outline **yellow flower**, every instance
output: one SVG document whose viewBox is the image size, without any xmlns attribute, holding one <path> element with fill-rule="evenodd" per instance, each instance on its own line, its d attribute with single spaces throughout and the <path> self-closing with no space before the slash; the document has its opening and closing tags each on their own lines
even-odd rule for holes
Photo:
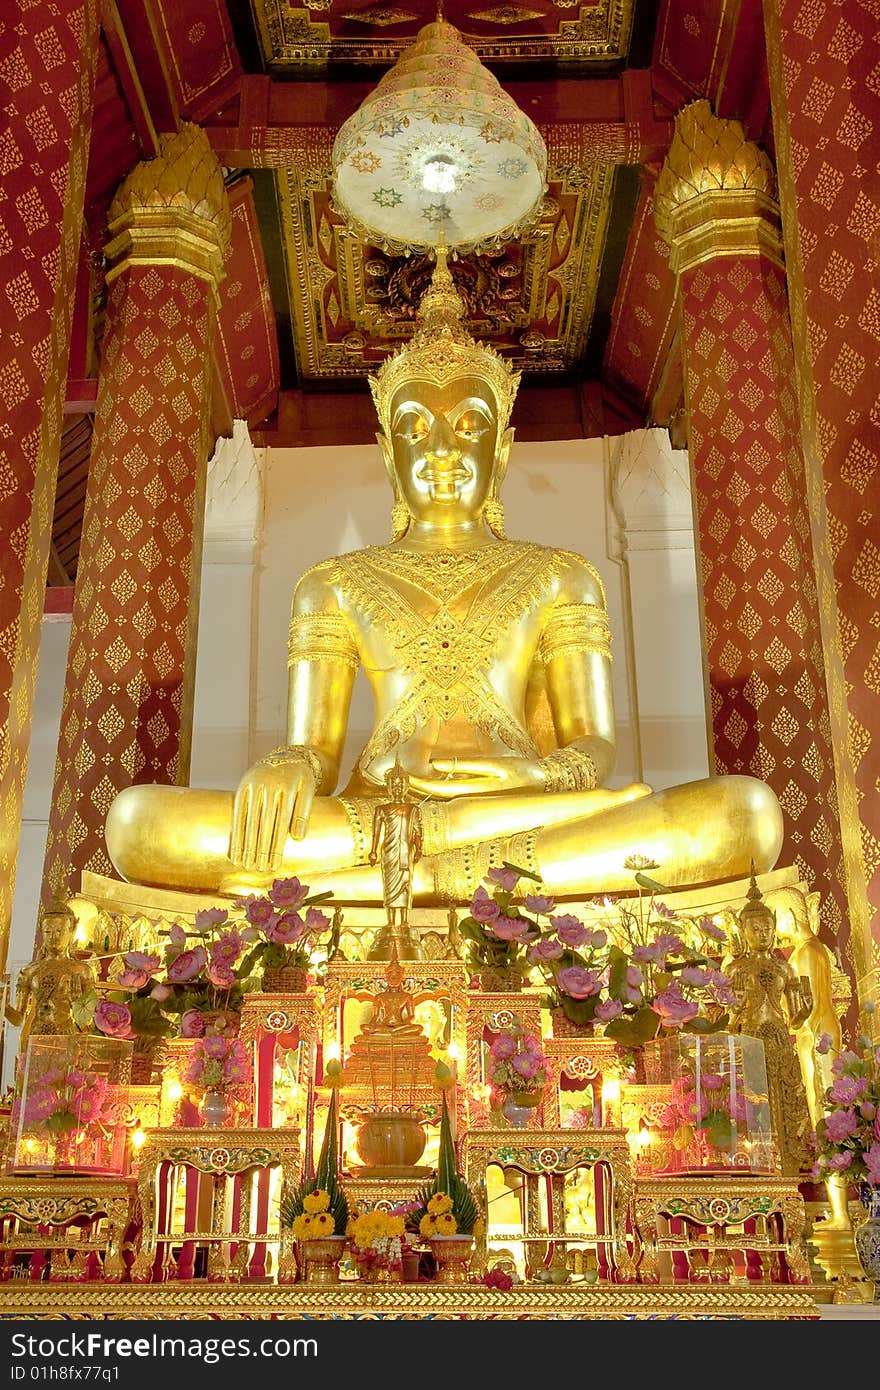
<svg viewBox="0 0 880 1390">
<path fill-rule="evenodd" d="M 427 1209 L 431 1215 L 439 1215 L 451 1211 L 453 1206 L 452 1200 L 446 1193 L 438 1192 L 430 1199 Z"/>
<path fill-rule="evenodd" d="M 422 1236 L 428 1238 L 437 1233 L 435 1221 L 433 1217 L 427 1214 L 421 1218 L 419 1229 Z"/>
<path fill-rule="evenodd" d="M 315 1214 L 311 1217 L 312 1231 L 315 1236 L 322 1236 L 333 1235 L 335 1232 L 335 1220 L 331 1213 L 327 1212 L 320 1212 Z"/>
<path fill-rule="evenodd" d="M 312 1234 L 312 1217 L 304 1213 L 302 1213 L 293 1220 L 292 1227 L 294 1236 L 298 1240 L 305 1240 L 310 1238 Z"/>
<path fill-rule="evenodd" d="M 304 1197 L 303 1205 L 306 1212 L 313 1213 L 318 1213 L 325 1212 L 329 1209 L 330 1203 L 330 1198 L 328 1193 L 323 1190 L 318 1190 Z"/>
<path fill-rule="evenodd" d="M 436 1234 L 441 1235 L 453 1235 L 457 1233 L 457 1222 L 454 1215 L 450 1212 L 435 1217 L 436 1230 Z"/>
</svg>

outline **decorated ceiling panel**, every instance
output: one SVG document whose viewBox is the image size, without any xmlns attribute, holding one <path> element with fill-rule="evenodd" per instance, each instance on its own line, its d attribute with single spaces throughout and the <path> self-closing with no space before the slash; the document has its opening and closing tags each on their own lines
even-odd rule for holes
<svg viewBox="0 0 880 1390">
<path fill-rule="evenodd" d="M 612 201 L 614 165 L 597 163 L 577 171 L 549 172 L 549 186 L 536 223 L 521 239 L 489 254 L 469 255 L 452 263 L 452 274 L 467 300 L 470 330 L 528 372 L 559 373 L 574 370 L 583 358 L 593 314 Z M 393 257 L 361 241 L 332 209 L 330 170 L 312 173 L 290 169 L 279 172 L 283 230 L 295 329 L 297 365 L 302 380 L 359 376 L 373 370 L 414 331 L 415 309 L 430 278 L 431 262 L 427 256 Z"/>
<path fill-rule="evenodd" d="M 628 55 L 635 0 L 598 0 L 595 4 L 578 5 L 577 0 L 525 0 L 521 3 L 496 3 L 492 0 L 446 0 L 444 16 L 485 61 L 496 63 L 560 61 L 593 69 L 622 62 Z M 436 7 L 431 0 L 399 0 L 399 4 L 377 0 L 305 0 L 305 6 L 286 0 L 251 0 L 266 67 L 273 72 L 289 72 L 332 63 L 370 64 L 394 62 L 422 26 L 434 20 Z"/>
<path fill-rule="evenodd" d="M 260 423 L 275 405 L 279 381 L 278 351 L 273 309 L 254 202 L 252 180 L 246 176 L 228 187 L 232 224 L 232 236 L 226 264 L 226 277 L 221 287 L 221 306 L 217 351 L 220 370 L 229 402 L 235 415 L 253 424 Z"/>
</svg>

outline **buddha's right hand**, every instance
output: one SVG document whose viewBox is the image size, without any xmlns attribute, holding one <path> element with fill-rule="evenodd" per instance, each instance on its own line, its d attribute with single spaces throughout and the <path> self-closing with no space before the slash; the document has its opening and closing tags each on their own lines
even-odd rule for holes
<svg viewBox="0 0 880 1390">
<path fill-rule="evenodd" d="M 290 833 L 294 839 L 305 839 L 320 769 L 316 756 L 306 748 L 290 747 L 276 750 L 253 766 L 242 779 L 235 794 L 229 857 L 234 864 L 247 870 L 260 872 L 281 870 L 286 839 Z"/>
</svg>

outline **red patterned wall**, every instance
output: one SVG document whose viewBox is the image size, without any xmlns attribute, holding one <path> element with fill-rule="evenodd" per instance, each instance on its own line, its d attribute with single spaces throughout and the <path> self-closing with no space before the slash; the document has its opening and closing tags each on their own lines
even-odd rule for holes
<svg viewBox="0 0 880 1390">
<path fill-rule="evenodd" d="M 4 406 L 0 431 L 0 533 L 3 537 L 2 581 L 0 585 L 0 962 L 5 956 L 17 852 L 59 450 L 71 319 L 81 230 L 98 33 L 97 0 L 60 0 L 36 8 L 25 0 L 5 0 L 0 12 L 0 302 L 0 397 Z"/>
<path fill-rule="evenodd" d="M 221 308 L 218 326 L 217 356 L 227 395 L 236 418 L 245 419 L 253 427 L 261 424 L 276 407 L 279 382 L 277 334 L 265 260 L 254 202 L 252 180 L 248 176 L 237 181 L 227 190 L 232 222 L 232 238 L 225 266 L 226 278 L 221 287 Z"/>
<path fill-rule="evenodd" d="M 877 519 L 880 495 L 880 180 L 880 3 L 876 0 L 766 0 L 765 12 L 779 178 L 806 458 L 810 478 L 817 574 L 838 748 L 838 782 L 852 914 L 860 936 L 859 973 L 880 967 L 880 544 Z"/>
<path fill-rule="evenodd" d="M 83 869 L 111 872 L 102 834 L 108 807 L 118 791 L 135 782 L 187 782 L 206 470 L 214 309 L 211 289 L 203 280 L 177 267 L 133 264 L 111 283 L 110 289 L 56 770 L 45 874 L 46 891 L 74 890 Z"/>
<path fill-rule="evenodd" d="M 835 937 L 842 928 L 844 900 L 827 696 L 812 558 L 784 273 L 764 256 L 721 257 L 681 273 L 682 331 L 690 445 L 696 490 L 706 650 L 717 772 L 753 774 L 770 784 L 780 799 L 785 819 L 785 842 L 780 863 L 794 863 L 824 897 L 824 925 Z"/>
</svg>

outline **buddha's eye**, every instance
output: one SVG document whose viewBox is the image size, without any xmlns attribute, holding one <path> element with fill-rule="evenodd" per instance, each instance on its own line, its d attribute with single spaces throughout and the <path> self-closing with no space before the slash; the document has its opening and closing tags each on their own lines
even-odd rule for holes
<svg viewBox="0 0 880 1390">
<path fill-rule="evenodd" d="M 471 440 L 477 440 L 486 434 L 490 424 L 481 414 L 468 411 L 460 417 L 455 426 L 455 432 L 457 436 Z"/>
<path fill-rule="evenodd" d="M 429 431 L 429 424 L 423 415 L 414 412 L 402 416 L 399 421 L 394 431 L 397 436 L 410 444 L 417 444 L 425 439 Z"/>
</svg>

